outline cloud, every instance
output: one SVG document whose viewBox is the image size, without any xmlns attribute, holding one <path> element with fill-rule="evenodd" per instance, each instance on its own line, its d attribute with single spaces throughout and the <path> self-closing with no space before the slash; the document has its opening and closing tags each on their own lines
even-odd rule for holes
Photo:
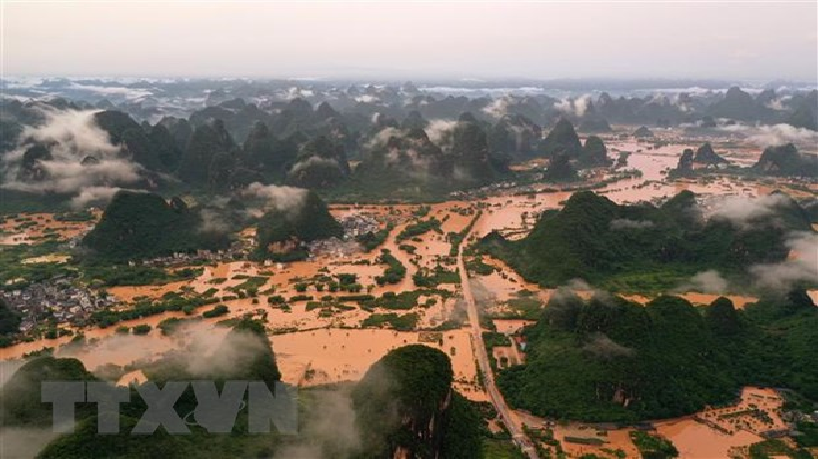
<svg viewBox="0 0 819 460">
<path fill-rule="evenodd" d="M 124 87 L 112 86 L 83 85 L 72 81 L 71 85 L 71 89 L 90 91 L 104 95 L 116 96 L 120 96 L 131 99 L 134 99 L 151 96 L 153 95 L 153 91 L 146 89 L 141 89 Z"/>
<path fill-rule="evenodd" d="M 6 426 L 0 429 L 0 450 L 2 454 L 2 458 L 36 458 L 39 452 L 49 443 L 63 434 L 52 427 L 44 428 L 33 428 L 11 427 Z"/>
<path fill-rule="evenodd" d="M 137 367 L 164 360 L 171 364 L 181 366 L 194 377 L 209 377 L 219 375 L 228 375 L 238 370 L 266 350 L 267 344 L 260 338 L 252 333 L 215 326 L 209 322 L 197 320 L 185 320 L 170 336 L 154 335 L 141 336 L 125 335 L 114 335 L 90 342 L 78 347 L 64 347 L 56 349 L 55 356 L 76 358 L 82 361 L 90 371 L 99 371 L 105 364 L 114 363 L 122 365 L 133 364 Z"/>
<path fill-rule="evenodd" d="M 562 112 L 575 115 L 581 118 L 592 104 L 592 99 L 590 94 L 585 94 L 575 99 L 563 99 L 553 104 L 554 108 Z"/>
<path fill-rule="evenodd" d="M 238 192 L 241 196 L 255 198 L 264 200 L 269 207 L 283 211 L 287 211 L 301 208 L 306 198 L 308 191 L 301 188 L 285 186 L 267 185 L 257 182 L 250 184 L 247 188 L 243 189 Z"/>
<path fill-rule="evenodd" d="M 508 113 L 508 109 L 510 104 L 508 98 L 499 98 L 494 100 L 481 110 L 485 113 L 495 118 L 501 118 Z"/>
<path fill-rule="evenodd" d="M 618 344 L 603 333 L 595 333 L 587 343 L 583 346 L 582 350 L 593 355 L 598 358 L 608 360 L 620 357 L 632 357 L 636 354 L 634 349 Z"/>
<path fill-rule="evenodd" d="M 780 98 L 774 99 L 765 103 L 765 106 L 771 109 L 778 111 L 784 111 L 789 109 L 783 104 L 791 97 L 784 97 Z"/>
<path fill-rule="evenodd" d="M 780 194 L 772 194 L 755 198 L 751 198 L 734 196 L 722 197 L 716 203 L 710 213 L 710 218 L 721 220 L 727 220 L 741 227 L 747 227 L 754 220 L 773 214 L 777 208 L 788 203 L 789 199 L 786 195 Z"/>
<path fill-rule="evenodd" d="M 567 286 L 570 289 L 574 291 L 594 291 L 594 288 L 585 281 L 576 277 L 575 279 L 570 280 Z"/>
<path fill-rule="evenodd" d="M 764 289 L 779 290 L 788 290 L 795 282 L 806 281 L 817 281 L 817 235 L 809 232 L 793 232 L 784 244 L 792 251 L 787 260 L 779 263 L 769 264 L 758 264 L 751 267 L 750 272 L 754 276 L 757 286 Z"/>
<path fill-rule="evenodd" d="M 297 172 L 312 166 L 331 166 L 340 167 L 338 161 L 334 159 L 330 159 L 312 156 L 304 160 L 300 161 L 293 165 L 293 166 L 289 172 L 293 173 Z"/>
<path fill-rule="evenodd" d="M 365 148 L 369 149 L 373 149 L 381 146 L 386 145 L 390 138 L 393 137 L 403 138 L 406 134 L 400 129 L 391 127 L 387 127 L 379 131 L 369 140 L 365 144 Z"/>
<path fill-rule="evenodd" d="M 359 102 L 368 103 L 373 103 L 380 102 L 379 98 L 375 96 L 367 94 L 356 97 L 355 96 L 355 101 Z"/>
<path fill-rule="evenodd" d="M 2 162 L 3 188 L 36 193 L 56 192 L 61 193 L 78 193 L 90 187 L 112 187 L 118 185 L 135 183 L 141 179 L 142 168 L 139 164 L 119 157 L 120 148 L 111 143 L 107 134 L 94 123 L 94 111 L 60 110 L 42 107 L 40 109 L 46 118 L 45 124 L 38 127 L 26 127 L 20 136 L 21 142 L 15 150 L 5 155 Z M 35 143 L 47 145 L 52 158 L 39 161 L 37 167 L 45 172 L 45 178 L 41 180 L 20 180 L 19 175 L 23 167 L 23 158 L 25 151 Z M 95 161 L 82 162 L 89 157 L 93 157 Z"/>
<path fill-rule="evenodd" d="M 325 388 L 313 390 L 311 394 L 311 403 L 303 415 L 303 420 L 300 439 L 297 443 L 283 446 L 275 451 L 276 458 L 340 458 L 352 456 L 361 446 L 362 442 L 356 419 L 356 415 L 349 387 L 343 387 L 338 389 Z"/>
<path fill-rule="evenodd" d="M 819 137 L 816 132 L 803 128 L 797 128 L 783 123 L 772 125 L 748 126 L 736 125 L 720 126 L 719 129 L 740 134 L 748 140 L 761 148 L 765 148 L 771 146 L 777 146 L 789 143 L 793 143 L 798 146 L 809 147 L 814 148 L 819 141 Z"/>
<path fill-rule="evenodd" d="M 429 139 L 435 144 L 439 144 L 446 139 L 449 134 L 456 128 L 459 122 L 452 120 L 434 119 L 429 122 L 429 124 L 425 130 Z"/>
<path fill-rule="evenodd" d="M 108 203 L 118 191 L 123 190 L 118 187 L 89 187 L 82 190 L 79 195 L 71 199 L 70 206 L 74 209 L 83 209 L 88 207 L 92 203 L 99 205 L 103 205 Z"/>
<path fill-rule="evenodd" d="M 200 216 L 202 220 L 200 231 L 206 233 L 224 234 L 230 232 L 232 229 L 230 222 L 222 211 L 218 209 L 204 208 L 200 212 Z"/>
<path fill-rule="evenodd" d="M 647 220 L 616 219 L 613 219 L 610 224 L 611 229 L 619 230 L 620 229 L 645 229 L 654 227 L 654 222 Z"/>
<path fill-rule="evenodd" d="M 683 292 L 691 290 L 706 293 L 721 294 L 727 292 L 728 288 L 728 282 L 720 274 L 718 270 L 707 270 L 695 274 L 689 281 L 678 288 L 677 292 Z"/>
</svg>

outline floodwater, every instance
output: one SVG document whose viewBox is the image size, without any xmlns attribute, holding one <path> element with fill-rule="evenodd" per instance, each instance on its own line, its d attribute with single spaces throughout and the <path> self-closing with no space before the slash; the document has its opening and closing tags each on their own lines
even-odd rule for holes
<svg viewBox="0 0 819 460">
<path fill-rule="evenodd" d="M 433 333 L 397 331 L 377 328 L 361 329 L 359 324 L 371 314 L 359 308 L 335 312 L 329 317 L 322 317 L 319 309 L 307 310 L 307 300 L 287 302 L 291 311 L 268 307 L 267 297 L 279 294 L 287 299 L 302 294 L 315 298 L 345 296 L 351 293 L 320 291 L 311 285 L 305 293 L 296 291 L 296 284 L 343 273 L 356 273 L 363 293 L 380 294 L 416 290 L 411 276 L 421 267 L 431 268 L 446 262 L 451 246 L 445 236 L 450 232 L 462 232 L 481 209 L 482 215 L 476 222 L 472 239 L 497 231 L 512 239 L 523 237 L 530 232 L 539 214 L 547 209 L 559 209 L 573 192 L 547 191 L 522 194 L 500 190 L 491 197 L 473 200 L 452 200 L 430 205 L 430 212 L 421 219 L 435 218 L 442 221 L 442 233 L 430 231 L 419 237 L 420 241 L 395 242 L 396 235 L 417 219 L 412 215 L 421 207 L 415 204 L 384 205 L 380 204 L 330 205 L 332 215 L 339 217 L 357 212 L 377 219 L 383 227 L 390 221 L 396 226 L 381 249 L 341 257 L 327 256 L 312 260 L 265 267 L 253 262 L 225 262 L 204 268 L 203 274 L 195 279 L 158 286 L 118 287 L 107 289 L 119 299 L 129 302 L 139 297 L 156 298 L 187 286 L 200 293 L 216 288 L 216 297 L 235 296 L 229 289 L 256 275 L 268 277 L 255 303 L 251 298 L 222 301 L 231 310 L 227 316 L 197 322 L 214 341 L 226 329 L 213 327 L 217 321 L 245 316 L 264 317 L 284 381 L 305 386 L 360 379 L 369 367 L 393 348 L 419 343 L 438 348 L 451 357 L 457 388 L 469 399 L 487 401 L 487 395 L 476 386 L 475 356 L 468 328 Z M 667 180 L 667 171 L 675 167 L 683 148 L 700 146 L 700 142 L 677 142 L 655 149 L 652 142 L 606 140 L 609 150 L 631 151 L 628 168 L 640 169 L 644 176 L 610 183 L 597 192 L 618 203 L 628 203 L 670 197 L 685 189 L 708 195 L 759 196 L 780 188 L 795 196 L 817 196 L 814 183 L 807 188 L 810 192 L 794 190 L 795 182 L 782 179 L 744 182 L 727 176 L 704 180 Z M 67 337 L 23 343 L 0 351 L 0 359 L 11 360 L 46 347 L 58 347 L 57 356 L 76 356 L 92 370 L 109 363 L 124 366 L 156 357 L 169 350 L 184 346 L 184 340 L 162 336 L 156 327 L 164 318 L 185 317 L 182 312 L 167 312 L 160 315 L 124 322 L 106 329 L 92 328 L 81 331 L 88 340 L 100 340 L 83 348 L 61 347 L 71 340 Z M 690 417 L 657 422 L 657 431 L 672 440 L 684 458 L 725 457 L 734 449 L 759 440 L 751 421 L 745 420 L 749 428 L 728 427 L 728 435 Z M 546 303 L 553 291 L 525 281 L 502 262 L 485 256 L 483 262 L 497 268 L 491 275 L 472 278 L 473 290 L 485 308 L 495 309 L 522 289 L 532 290 L 537 298 Z M 56 222 L 51 214 L 28 214 L 38 225 L 27 229 L 10 220 L 0 225 L 0 244 L 17 244 L 34 241 L 47 232 L 56 232 L 62 240 L 85 233 L 92 222 Z M 456 309 L 460 287 L 458 283 L 438 286 L 456 295 L 445 302 L 437 301 L 433 306 L 393 312 L 403 315 L 411 312 L 419 314 L 419 327 L 431 329 L 450 317 Z M 382 248 L 387 249 L 408 269 L 405 278 L 397 285 L 376 286 L 375 279 L 386 267 L 375 262 Z M 623 449 L 630 458 L 639 455 L 628 437 L 628 430 L 608 431 L 604 448 Z M 116 326 L 132 327 L 144 323 L 154 328 L 146 337 L 116 336 Z M 696 305 L 707 305 L 719 296 L 714 293 L 685 292 L 680 295 Z M 532 321 L 493 320 L 498 332 L 513 333 Z M 564 442 L 564 449 L 574 457 L 590 453 L 606 455 L 596 448 Z M 745 164 L 754 161 L 760 152 L 753 149 L 736 149 L 730 157 Z M 496 349 L 495 357 L 522 363 L 523 357 L 513 346 Z M 755 393 L 744 391 L 742 405 L 753 399 L 773 407 L 778 403 L 760 390 Z M 590 432 L 576 423 L 554 429 L 558 438 Z M 728 296 L 738 309 L 757 300 L 751 296 Z M 146 378 L 138 369 L 121 376 L 120 384 Z M 536 421 L 519 412 L 515 415 L 527 423 Z M 594 293 L 588 289 L 576 292 L 586 299 Z M 401 244 L 415 246 L 413 253 L 398 248 Z M 644 303 L 650 298 L 630 295 L 630 299 Z M 535 190 L 546 190 L 554 184 L 539 184 Z M 816 302 L 817 290 L 808 291 Z M 244 231 L 243 237 L 252 237 L 252 231 Z M 390 312 L 376 308 L 375 313 Z M 597 179 L 607 177 L 602 171 Z"/>
<path fill-rule="evenodd" d="M 371 365 L 391 350 L 407 345 L 420 344 L 440 349 L 450 357 L 456 382 L 463 387 L 473 387 L 476 377 L 475 359 L 468 328 L 437 332 L 405 332 L 383 329 L 338 329 L 332 328 L 296 332 L 271 336 L 271 340 L 284 381 L 297 385 L 307 386 L 326 383 L 360 379 Z M 465 393 L 467 397 L 476 392 L 472 390 Z"/>
<path fill-rule="evenodd" d="M 749 445 L 764 439 L 748 431 L 742 431 L 729 435 L 709 427 L 689 417 L 677 420 L 658 423 L 656 427 L 659 434 L 671 440 L 679 452 L 679 458 L 705 459 L 710 458 L 729 458 L 729 453 L 732 449 Z"/>
<path fill-rule="evenodd" d="M 32 244 L 43 238 L 46 234 L 55 235 L 57 240 L 66 240 L 85 234 L 101 216 L 101 212 L 94 210 L 94 220 L 81 222 L 59 221 L 54 219 L 55 213 L 18 213 L 16 219 L 8 219 L 0 224 L 0 245 Z M 30 226 L 33 221 L 36 225 Z"/>
<path fill-rule="evenodd" d="M 759 433 L 767 429 L 779 429 L 785 426 L 778 414 L 784 400 L 772 389 L 752 387 L 742 388 L 740 399 L 736 405 L 718 409 L 706 409 L 693 415 L 672 419 L 653 421 L 654 433 L 670 440 L 679 451 L 679 458 L 730 458 L 738 454 L 739 450 L 764 439 Z M 555 438 L 561 441 L 562 447 L 572 458 L 578 458 L 584 455 L 593 454 L 603 457 L 610 457 L 600 448 L 625 450 L 628 458 L 640 458 L 639 452 L 630 440 L 629 433 L 633 428 L 600 431 L 588 424 L 577 422 L 560 422 L 551 427 L 554 431 Z M 517 416 L 530 427 L 547 427 L 547 420 L 532 415 L 524 411 L 516 411 Z M 597 438 L 605 443 L 599 447 L 572 443 L 563 441 L 566 436 L 584 438 Z M 755 418 L 743 413 L 750 408 L 757 408 L 764 411 L 772 422 L 768 425 Z M 705 422 L 719 425 L 722 429 L 711 427 Z M 729 417 L 724 416 L 728 414 L 736 414 Z"/>
</svg>

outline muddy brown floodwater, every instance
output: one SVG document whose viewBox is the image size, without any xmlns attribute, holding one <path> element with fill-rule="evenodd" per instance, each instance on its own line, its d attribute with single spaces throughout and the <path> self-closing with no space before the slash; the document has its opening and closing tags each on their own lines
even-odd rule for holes
<svg viewBox="0 0 819 460">
<path fill-rule="evenodd" d="M 419 306 L 398 312 L 376 308 L 371 312 L 357 307 L 322 316 L 319 308 L 307 310 L 307 300 L 289 300 L 294 296 L 337 297 L 351 293 L 319 291 L 314 285 L 300 293 L 295 286 L 321 275 L 355 274 L 365 293 L 380 295 L 416 290 L 412 277 L 420 267 L 456 269 L 449 257 L 451 246 L 446 235 L 463 231 L 481 209 L 471 238 L 478 238 L 497 230 L 510 239 L 522 238 L 530 232 L 540 212 L 560 208 L 573 192 L 552 190 L 555 184 L 536 184 L 534 193 L 494 192 L 492 196 L 473 200 L 452 200 L 431 204 L 424 219 L 435 218 L 442 222 L 441 232 L 429 231 L 413 240 L 395 241 L 396 235 L 417 219 L 418 204 L 332 204 L 329 209 L 336 218 L 358 213 L 377 219 L 382 229 L 390 223 L 395 225 L 384 245 L 368 253 L 361 252 L 343 256 L 323 256 L 313 260 L 265 266 L 250 262 L 226 262 L 207 267 L 197 279 L 156 286 L 114 287 L 108 291 L 126 303 L 140 297 L 154 298 L 187 287 L 201 293 L 214 288 L 218 297 L 235 295 L 230 289 L 244 282 L 249 277 L 267 276 L 256 302 L 249 298 L 222 301 L 230 310 L 226 317 L 195 321 L 190 330 L 204 331 L 205 340 L 215 343 L 227 329 L 214 326 L 218 321 L 245 316 L 264 317 L 284 381 L 303 386 L 359 380 L 371 365 L 394 348 L 417 343 L 441 349 L 452 361 L 457 389 L 472 400 L 487 401 L 489 396 L 477 386 L 476 357 L 467 323 L 463 328 L 439 332 L 403 331 L 381 328 L 361 329 L 361 322 L 373 313 L 419 314 L 418 328 L 434 328 L 463 309 L 460 282 L 438 285 L 453 295 L 448 300 L 423 308 L 427 296 L 419 296 Z M 642 176 L 610 183 L 595 191 L 618 203 L 630 203 L 670 197 L 685 189 L 710 196 L 733 195 L 755 197 L 781 188 L 796 197 L 816 197 L 816 185 L 771 178 L 764 183 L 725 176 L 705 179 L 668 181 L 666 172 L 676 166 L 680 152 L 686 147 L 697 148 L 702 142 L 675 142 L 675 133 L 660 132 L 671 144 L 654 148 L 654 142 L 606 139 L 609 151 L 631 151 L 628 168 L 642 171 Z M 14 360 L 45 347 L 57 347 L 56 356 L 75 356 L 91 370 L 110 364 L 126 367 L 187 345 L 184 338 L 163 336 L 156 327 L 163 319 L 186 316 L 181 312 L 168 312 L 155 316 L 123 322 L 107 329 L 87 328 L 81 331 L 92 343 L 82 348 L 66 345 L 71 338 L 43 339 L 0 349 L 0 359 Z M 770 413 L 775 426 L 782 421 L 773 415 L 781 402 L 769 389 L 744 389 L 741 401 L 733 408 L 703 411 L 688 417 L 655 422 L 657 433 L 673 441 L 683 458 L 723 457 L 761 439 L 755 421 L 732 416 L 732 425 L 725 427 L 719 416 L 754 404 Z M 499 260 L 484 256 L 483 261 L 496 269 L 489 275 L 470 278 L 470 287 L 477 303 L 495 313 L 504 313 L 504 303 L 525 289 L 545 304 L 554 291 L 529 283 Z M 52 233 L 62 240 L 82 235 L 94 222 L 57 222 L 50 213 L 21 214 L 22 221 L 7 220 L 0 225 L 0 244 L 27 244 Z M 407 275 L 399 284 L 377 286 L 375 280 L 386 267 L 375 262 L 382 249 L 388 249 L 407 268 Z M 640 456 L 625 430 L 607 431 L 604 448 L 623 449 L 630 458 Z M 554 427 L 556 437 L 597 437 L 596 431 L 577 422 Z M 495 319 L 496 331 L 512 334 L 533 321 L 514 319 Z M 754 147 L 735 148 L 728 157 L 747 166 L 760 155 Z M 563 449 L 575 458 L 587 454 L 609 455 L 598 448 L 563 442 Z M 495 359 L 517 364 L 526 357 L 510 345 L 493 352 Z M 116 335 L 117 326 L 131 327 L 146 324 L 154 329 L 145 337 Z M 720 295 L 716 293 L 687 292 L 679 294 L 696 305 L 707 305 Z M 510 417 L 531 426 L 542 426 L 545 421 L 516 410 Z M 268 297 L 276 294 L 287 299 L 289 310 L 268 307 Z M 146 379 L 137 368 L 119 378 L 119 384 Z M 749 296 L 729 295 L 738 309 L 758 299 Z M 26 262 L 63 261 L 59 253 Z M 628 294 L 629 299 L 645 304 L 651 297 Z M 594 292 L 582 289 L 576 293 L 587 299 Z M 595 173 L 597 181 L 610 175 L 602 170 Z M 253 236 L 252 228 L 241 232 L 244 238 Z M 403 244 L 415 247 L 412 251 L 400 248 Z M 817 290 L 808 291 L 816 302 Z M 192 315 L 198 317 L 206 306 Z"/>
</svg>

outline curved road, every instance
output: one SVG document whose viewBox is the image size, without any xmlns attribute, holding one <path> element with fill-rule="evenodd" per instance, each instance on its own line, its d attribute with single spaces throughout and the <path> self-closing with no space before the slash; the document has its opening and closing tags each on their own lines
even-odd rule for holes
<svg viewBox="0 0 819 460">
<path fill-rule="evenodd" d="M 463 259 L 463 251 L 467 244 L 470 232 L 463 239 L 459 247 L 458 256 L 458 264 L 464 301 L 465 301 L 473 339 L 473 344 L 483 378 L 484 386 L 493 404 L 515 442 L 528 457 L 534 459 L 538 458 L 536 450 L 519 425 L 514 422 L 510 409 L 497 388 L 483 339 L 479 313 L 472 293 L 467 271 Z"/>
</svg>

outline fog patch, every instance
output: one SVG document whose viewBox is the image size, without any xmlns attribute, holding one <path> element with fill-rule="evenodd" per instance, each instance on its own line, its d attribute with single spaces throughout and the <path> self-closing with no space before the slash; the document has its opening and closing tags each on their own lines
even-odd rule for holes
<svg viewBox="0 0 819 460">
<path fill-rule="evenodd" d="M 284 445 L 276 449 L 276 458 L 339 458 L 350 457 L 361 448 L 361 439 L 356 419 L 356 415 L 351 394 L 352 386 L 347 386 L 337 389 L 330 389 L 312 390 L 313 399 L 306 412 L 302 415 L 304 423 L 300 431 L 300 441 L 294 444 Z"/>
<path fill-rule="evenodd" d="M 752 221 L 775 213 L 777 208 L 788 203 L 790 200 L 786 195 L 780 194 L 771 194 L 755 198 L 751 198 L 734 196 L 728 196 L 718 200 L 710 211 L 710 217 L 719 220 L 726 220 L 740 227 L 747 227 L 751 225 Z"/>
<path fill-rule="evenodd" d="M 752 266 L 749 270 L 754 277 L 756 285 L 760 288 L 781 291 L 790 289 L 794 283 L 806 281 L 815 282 L 817 278 L 817 235 L 810 232 L 793 232 L 784 243 L 791 251 L 788 259 L 780 263 L 758 264 Z"/>
<path fill-rule="evenodd" d="M 404 132 L 400 129 L 392 127 L 387 127 L 377 132 L 373 137 L 373 138 L 366 142 L 364 146 L 368 149 L 373 149 L 382 146 L 386 145 L 391 137 L 404 138 Z"/>
<path fill-rule="evenodd" d="M 38 453 L 49 443 L 64 434 L 52 427 L 42 428 L 2 427 L 0 430 L 0 458 L 16 458 L 20 459 L 29 458 L 36 458 Z"/>
<path fill-rule="evenodd" d="M 433 119 L 425 129 L 428 137 L 434 144 L 439 144 L 445 140 L 457 126 L 458 122 L 453 120 Z"/>
<path fill-rule="evenodd" d="M 116 193 L 123 189 L 116 187 L 89 187 L 84 189 L 75 197 L 70 200 L 70 206 L 74 209 L 84 209 L 93 204 L 100 207 L 103 207 L 108 204 Z"/>
<path fill-rule="evenodd" d="M 613 219 L 610 224 L 610 228 L 615 230 L 626 229 L 643 229 L 652 228 L 655 226 L 654 222 L 647 220 L 616 219 Z"/>
<path fill-rule="evenodd" d="M 25 364 L 25 360 L 5 360 L 0 362 L 0 390 L 4 384 L 5 385 L 15 372 L 21 368 Z"/>
<path fill-rule="evenodd" d="M 296 210 L 301 208 L 304 204 L 308 190 L 300 188 L 287 186 L 265 185 L 259 182 L 250 183 L 247 188 L 243 189 L 238 192 L 241 196 L 254 198 L 263 200 L 272 208 L 283 211 Z"/>
<path fill-rule="evenodd" d="M 232 226 L 229 220 L 221 210 L 210 208 L 203 208 L 200 212 L 200 216 L 202 220 L 202 223 L 200 227 L 200 232 L 207 233 L 224 234 L 229 232 L 232 230 Z"/>
<path fill-rule="evenodd" d="M 636 352 L 631 348 L 619 344 L 604 334 L 599 332 L 593 334 L 588 342 L 582 348 L 583 351 L 592 355 L 597 358 L 605 360 L 609 360 L 622 357 L 633 357 Z"/>
<path fill-rule="evenodd" d="M 787 97 L 780 98 L 774 99 L 764 104 L 768 108 L 778 111 L 784 111 L 788 110 L 784 103 L 786 101 L 791 98 Z"/>
<path fill-rule="evenodd" d="M 501 118 L 507 114 L 510 104 L 508 98 L 499 98 L 494 100 L 485 107 L 480 110 L 485 113 L 494 118 Z"/>
<path fill-rule="evenodd" d="M 554 108 L 561 112 L 579 117 L 582 117 L 592 104 L 592 99 L 590 94 L 585 94 L 575 99 L 566 98 L 554 103 Z"/>
<path fill-rule="evenodd" d="M 819 140 L 819 135 L 814 131 L 804 128 L 797 128 L 781 122 L 781 124 L 752 126 L 732 125 L 719 127 L 720 130 L 741 134 L 749 141 L 761 148 L 783 145 L 789 143 L 793 143 L 798 146 L 814 148 Z"/>
<path fill-rule="evenodd" d="M 300 161 L 293 165 L 290 171 L 291 173 L 295 173 L 313 166 L 329 166 L 333 167 L 340 168 L 338 161 L 334 159 L 320 158 L 321 157 L 312 156 L 304 160 Z"/>
<path fill-rule="evenodd" d="M 77 193 L 89 187 L 111 187 L 117 184 L 133 183 L 138 181 L 143 168 L 138 164 L 119 156 L 120 148 L 112 144 L 107 133 L 95 124 L 93 116 L 97 111 L 59 110 L 41 107 L 46 120 L 42 126 L 25 128 L 20 136 L 21 141 L 16 149 L 6 154 L 2 161 L 3 188 L 36 193 L 56 192 L 61 193 Z M 18 178 L 23 166 L 23 158 L 27 149 L 38 144 L 47 145 L 52 159 L 37 160 L 37 167 L 42 169 L 47 175 L 43 180 L 25 181 Z M 90 157 L 94 159 L 83 164 L 83 160 Z"/>
<path fill-rule="evenodd" d="M 705 293 L 721 294 L 727 292 L 728 288 L 728 281 L 723 278 L 718 270 L 706 270 L 695 274 L 692 278 L 677 289 L 677 292 L 683 292 L 692 290 Z"/>
</svg>

